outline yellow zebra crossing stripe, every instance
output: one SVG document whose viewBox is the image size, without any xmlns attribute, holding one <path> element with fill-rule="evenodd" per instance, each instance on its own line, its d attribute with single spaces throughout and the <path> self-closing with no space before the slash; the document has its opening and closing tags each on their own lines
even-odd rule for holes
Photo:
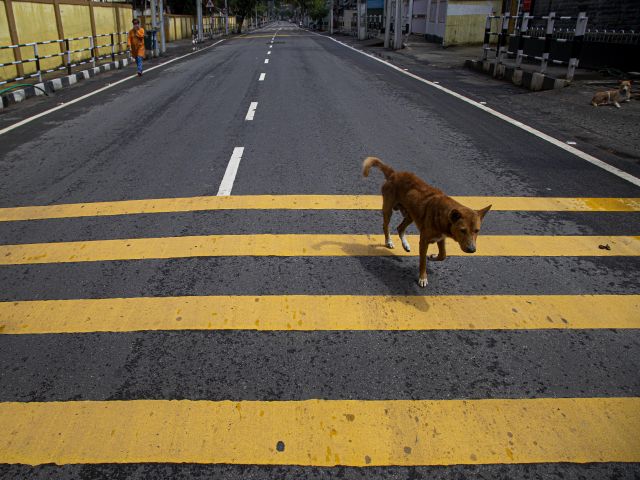
<svg viewBox="0 0 640 480">
<path fill-rule="evenodd" d="M 254 35 L 248 34 L 250 35 L 243 35 L 235 37 L 231 40 L 240 40 L 256 38 L 270 38 L 274 36 L 270 34 L 264 35 Z M 313 35 L 299 34 L 286 34 L 278 33 L 276 37 L 276 38 L 285 37 L 310 37 Z"/>
<path fill-rule="evenodd" d="M 543 398 L 508 400 L 397 400 L 375 401 L 339 400 L 275 401 L 190 401 L 186 400 L 82 401 L 34 403 L 0 402 L 0 462 L 35 465 L 48 463 L 63 464 L 128 463 L 205 463 L 325 466 L 396 466 L 571 462 L 640 462 L 640 398 Z"/>
<path fill-rule="evenodd" d="M 273 235 L 258 234 L 254 235 L 220 235 L 169 237 L 11 245 L 0 245 L 0 265 L 156 259 L 225 256 L 417 256 L 418 236 L 407 236 L 413 247 L 412 252 L 406 253 L 401 248 L 387 249 L 382 235 L 285 234 Z M 477 241 L 478 251 L 474 256 L 640 256 L 640 236 L 550 236 L 516 235 L 511 236 L 481 235 Z M 449 255 L 465 255 L 452 240 L 447 239 Z"/>
<path fill-rule="evenodd" d="M 581 295 L 415 296 L 283 295 L 279 296 L 197 296 L 28 301 L 0 303 L 0 334 L 40 334 L 169 330 L 469 330 L 555 329 L 640 328 L 640 295 Z"/>
<path fill-rule="evenodd" d="M 121 201 L 0 208 L 0 222 L 79 217 L 188 212 L 214 210 L 258 209 L 315 210 L 379 210 L 381 206 L 381 195 L 258 195 L 256 196 L 209 196 Z M 492 210 L 515 211 L 616 211 L 625 212 L 640 211 L 640 198 L 587 198 L 535 197 L 454 197 L 465 205 L 478 209 L 492 203 Z"/>
</svg>

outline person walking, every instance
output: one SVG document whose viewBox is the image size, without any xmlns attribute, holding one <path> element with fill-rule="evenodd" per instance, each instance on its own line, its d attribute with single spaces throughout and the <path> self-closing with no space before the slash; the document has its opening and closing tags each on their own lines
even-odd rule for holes
<svg viewBox="0 0 640 480">
<path fill-rule="evenodd" d="M 140 27 L 140 23 L 138 19 L 133 19 L 133 28 L 129 31 L 127 43 L 131 53 L 131 56 L 136 60 L 138 76 L 142 76 L 143 70 L 143 59 L 145 55 L 144 33 L 144 29 Z"/>
</svg>

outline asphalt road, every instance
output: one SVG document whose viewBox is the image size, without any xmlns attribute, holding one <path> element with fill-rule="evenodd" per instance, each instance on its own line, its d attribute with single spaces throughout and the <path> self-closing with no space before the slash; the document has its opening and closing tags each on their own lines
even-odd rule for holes
<svg viewBox="0 0 640 480">
<path fill-rule="evenodd" d="M 0 411 L 6 440 L 0 439 L 0 478 L 443 478 L 540 478 L 631 479 L 640 476 L 640 437 L 624 430 L 639 424 L 638 412 L 621 423 L 610 410 L 596 410 L 597 400 L 618 399 L 633 407 L 640 396 L 639 201 L 633 200 L 625 207 L 546 210 L 500 209 L 488 213 L 482 234 L 526 239 L 530 236 L 612 236 L 612 254 L 537 253 L 535 241 L 530 254 L 487 256 L 473 256 L 457 256 L 429 265 L 429 286 L 425 291 L 417 286 L 417 258 L 404 256 L 350 255 L 213 255 L 177 254 L 162 258 L 51 262 L 34 257 L 23 264 L 4 259 L 0 267 Z M 535 136 L 328 39 L 283 22 L 249 35 L 230 39 L 45 116 L 0 136 L 0 215 L 14 207 L 216 196 L 235 147 L 244 147 L 231 196 L 266 195 L 377 195 L 383 180 L 379 172 L 362 179 L 361 159 L 374 154 L 398 170 L 410 170 L 451 195 L 485 197 L 638 198 L 639 188 Z M 418 434 L 391 423 L 389 439 L 417 442 L 400 461 L 385 452 L 385 440 L 369 439 L 383 450 L 379 457 L 351 463 L 352 445 L 332 446 L 339 454 L 316 460 L 311 451 L 306 461 L 277 460 L 286 442 L 253 452 L 252 437 L 261 438 L 263 431 L 245 430 L 247 438 L 233 439 L 242 453 L 229 457 L 211 452 L 182 456 L 178 440 L 161 456 L 138 454 L 137 433 L 146 431 L 131 416 L 131 434 L 120 432 L 126 440 L 115 446 L 99 432 L 117 431 L 102 417 L 74 423 L 62 432 L 20 409 L 34 405 L 47 418 L 74 419 L 65 409 L 104 401 L 105 409 L 125 407 L 140 400 L 226 402 L 254 401 L 265 408 L 311 400 L 356 401 L 365 410 L 372 401 L 454 401 L 574 399 L 584 410 L 583 422 L 604 414 L 605 435 L 594 427 L 586 457 L 557 446 L 562 456 L 509 440 L 485 458 L 452 456 L 452 461 L 411 459 L 419 449 Z M 73 315 L 93 317 L 95 310 L 57 310 L 55 300 L 222 296 L 229 301 L 239 296 L 425 297 L 425 313 L 440 296 L 469 297 L 479 302 L 467 312 L 470 326 L 429 328 L 256 329 L 152 327 L 99 331 L 64 324 Z M 45 258 L 54 242 L 79 242 L 90 251 L 93 240 L 268 234 L 318 234 L 381 234 L 380 212 L 366 209 L 276 209 L 261 203 L 249 209 L 193 209 L 120 215 L 75 215 L 0 222 L 0 241 L 13 256 L 21 244 L 40 244 Z M 484 308 L 482 298 L 506 297 L 569 299 L 546 317 L 550 322 L 565 309 L 585 316 L 588 327 L 550 327 L 539 321 L 537 327 L 478 328 L 472 324 Z M 38 319 L 58 326 L 55 333 L 33 333 L 35 318 L 11 313 L 35 300 L 43 301 Z M 502 410 L 496 410 L 481 434 L 461 427 L 457 439 L 463 452 L 466 439 L 500 430 Z M 588 314 L 593 296 L 612 296 L 610 314 Z M 570 425 L 543 438 L 566 444 L 576 430 Z M 17 107 L 0 117 L 2 128 L 30 112 Z M 170 418 L 157 435 L 182 438 Z M 123 317 L 156 319 L 149 311 L 128 309 Z M 617 446 L 616 454 L 600 453 L 596 440 Z M 523 412 L 522 431 L 540 431 Z M 632 253 L 616 254 L 617 242 L 627 242 Z M 294 437 L 298 417 L 282 422 Z M 253 120 L 245 119 L 251 102 L 258 102 Z M 104 450 L 78 447 L 96 441 Z M 341 311 L 347 326 L 356 314 Z"/>
</svg>

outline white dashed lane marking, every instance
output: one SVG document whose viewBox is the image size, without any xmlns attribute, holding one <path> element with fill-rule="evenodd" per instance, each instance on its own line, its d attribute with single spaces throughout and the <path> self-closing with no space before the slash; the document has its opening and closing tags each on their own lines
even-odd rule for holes
<svg viewBox="0 0 640 480">
<path fill-rule="evenodd" d="M 254 119 L 255 112 L 256 108 L 257 110 L 258 102 L 251 102 L 245 118 L 246 121 L 250 121 Z"/>
<path fill-rule="evenodd" d="M 240 161 L 243 155 L 244 147 L 235 147 L 232 155 L 229 162 L 222 181 L 220 185 L 219 190 L 217 194 L 219 196 L 230 196 L 233 185 L 236 176 Z"/>
</svg>

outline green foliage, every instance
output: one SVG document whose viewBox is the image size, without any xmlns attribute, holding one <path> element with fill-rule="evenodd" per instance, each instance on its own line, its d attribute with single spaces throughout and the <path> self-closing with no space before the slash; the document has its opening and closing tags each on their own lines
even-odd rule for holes
<svg viewBox="0 0 640 480">
<path fill-rule="evenodd" d="M 326 4 L 325 0 L 310 0 L 308 10 L 309 15 L 314 21 L 318 22 L 324 18 L 329 14 L 329 9 Z"/>
<path fill-rule="evenodd" d="M 262 15 L 267 13 L 267 7 L 266 0 L 228 0 L 230 14 L 236 15 L 237 33 L 241 33 L 242 28 L 245 18 L 252 17 L 255 15 L 255 11 L 257 6 L 258 13 Z"/>
<path fill-rule="evenodd" d="M 196 2 L 199 0 L 165 0 L 165 3 L 171 12 L 175 14 L 194 15 L 196 14 Z"/>
<path fill-rule="evenodd" d="M 299 8 L 302 15 L 306 14 L 309 10 L 309 7 L 312 2 L 312 0 L 293 0 L 292 4 L 296 7 Z"/>
<path fill-rule="evenodd" d="M 241 30 L 243 23 L 245 17 L 252 17 L 255 13 L 256 5 L 260 15 L 267 13 L 267 0 L 228 0 L 229 14 L 237 17 L 238 34 Z M 201 1 L 203 6 L 203 12 L 207 12 L 206 7 L 207 0 L 165 0 L 165 3 L 171 12 L 175 14 L 196 15 L 196 10 L 197 1 Z M 220 9 L 224 9 L 224 0 L 213 0 L 215 6 Z M 133 0 L 134 3 L 140 3 L 142 8 L 144 5 L 144 0 Z M 280 4 L 279 0 L 275 0 L 276 5 Z"/>
</svg>

